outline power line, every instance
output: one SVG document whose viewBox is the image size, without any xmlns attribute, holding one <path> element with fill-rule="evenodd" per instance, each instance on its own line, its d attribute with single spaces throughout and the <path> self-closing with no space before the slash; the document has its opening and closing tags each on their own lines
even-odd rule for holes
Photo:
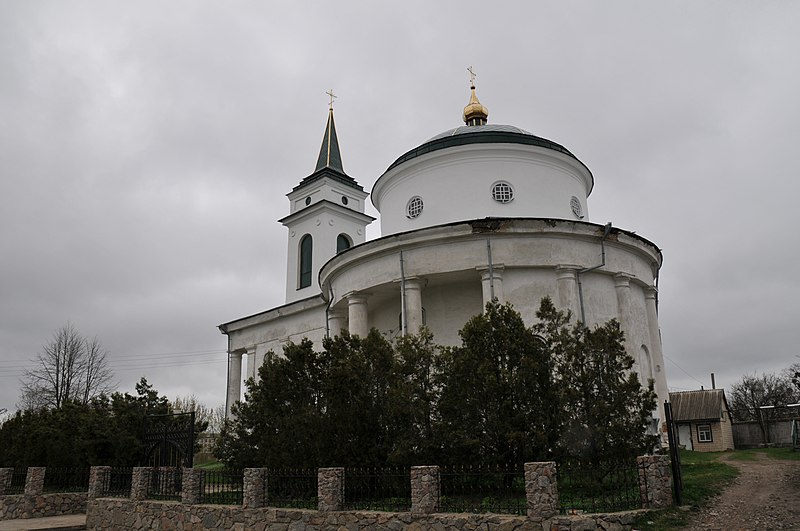
<svg viewBox="0 0 800 531">
<path fill-rule="evenodd" d="M 677 367 L 680 370 L 689 377 L 697 382 L 701 385 L 705 385 L 705 383 L 699 380 L 689 373 L 675 362 L 675 361 L 668 357 L 669 356 L 664 355 L 664 357 Z"/>
</svg>

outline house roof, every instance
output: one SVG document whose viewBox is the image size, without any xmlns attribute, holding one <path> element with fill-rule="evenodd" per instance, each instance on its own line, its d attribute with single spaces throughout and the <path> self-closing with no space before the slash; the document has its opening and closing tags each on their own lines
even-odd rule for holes
<svg viewBox="0 0 800 531">
<path fill-rule="evenodd" d="M 723 389 L 712 389 L 710 390 L 700 390 L 668 393 L 672 407 L 674 421 L 708 420 L 720 418 L 722 412 L 729 410 Z"/>
</svg>

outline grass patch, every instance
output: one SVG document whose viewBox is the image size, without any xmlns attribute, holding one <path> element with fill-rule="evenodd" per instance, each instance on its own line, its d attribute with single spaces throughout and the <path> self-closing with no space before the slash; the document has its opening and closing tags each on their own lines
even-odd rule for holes
<svg viewBox="0 0 800 531">
<path fill-rule="evenodd" d="M 794 451 L 789 447 L 777 448 L 779 447 L 771 447 L 767 448 L 757 448 L 741 450 L 736 451 L 730 455 L 730 459 L 741 461 L 755 461 L 759 459 L 763 456 L 773 459 L 782 460 L 800 460 L 800 451 Z"/>
<path fill-rule="evenodd" d="M 697 509 L 707 505 L 711 497 L 721 492 L 739 473 L 736 467 L 717 461 L 724 453 L 704 453 L 681 450 L 682 475 L 684 487 L 683 494 L 684 507 L 674 507 L 660 511 L 649 512 L 637 518 L 634 524 L 635 528 L 644 531 L 666 531 L 687 525 Z"/>
<path fill-rule="evenodd" d="M 758 452 L 766 454 L 769 458 L 784 460 L 800 460 L 800 451 L 794 451 L 791 447 L 779 448 L 773 447 L 771 448 L 764 448 L 742 451 L 745 452 Z"/>
<path fill-rule="evenodd" d="M 220 461 L 212 461 L 201 464 L 197 464 L 193 467 L 197 469 L 212 470 L 220 470 L 225 469 L 225 464 Z"/>
</svg>

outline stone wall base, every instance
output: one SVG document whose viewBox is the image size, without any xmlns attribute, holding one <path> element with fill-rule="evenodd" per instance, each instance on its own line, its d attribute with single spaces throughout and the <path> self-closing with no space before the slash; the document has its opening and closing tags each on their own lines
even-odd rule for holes
<svg viewBox="0 0 800 531">
<path fill-rule="evenodd" d="M 86 513 L 87 507 L 87 493 L 62 493 L 44 494 L 36 496 L 14 495 L 0 496 L 0 520 L 23 519 Z"/>
<path fill-rule="evenodd" d="M 573 516 L 560 516 L 545 520 L 530 519 L 526 517 L 490 514 L 446 514 L 413 515 L 409 512 L 399 513 L 359 511 L 341 511 L 325 512 L 305 510 L 265 508 L 245 509 L 238 506 L 200 505 L 185 505 L 175 502 L 137 501 L 103 498 L 88 501 L 87 530 L 126 529 L 136 531 L 152 530 L 201 531 L 222 529 L 240 531 L 251 530 L 255 531 L 349 529 L 471 530 L 476 529 L 534 531 L 553 531 L 630 530 L 633 520 L 641 511 Z"/>
</svg>

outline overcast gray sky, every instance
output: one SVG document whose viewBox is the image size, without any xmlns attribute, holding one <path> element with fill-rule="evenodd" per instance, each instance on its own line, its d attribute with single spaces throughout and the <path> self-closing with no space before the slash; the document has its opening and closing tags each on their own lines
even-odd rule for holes
<svg viewBox="0 0 800 531">
<path fill-rule="evenodd" d="M 354 2 L 54 1 L 5 1 L 0 4 L 0 408 L 14 409 L 21 372 L 57 328 L 69 322 L 87 336 L 98 336 L 107 348 L 120 390 L 129 391 L 141 375 L 170 397 L 193 393 L 210 406 L 225 402 L 226 344 L 216 325 L 284 303 L 286 229 L 275 221 L 288 213 L 287 192 L 313 170 L 326 119 L 328 89 L 336 91 L 336 118 L 345 170 L 368 189 L 396 157 L 439 132 L 458 125 L 468 94 L 466 66 L 475 67 L 479 99 L 490 109 L 490 122 L 512 124 L 565 145 L 593 171 L 596 184 L 588 203 L 590 220 L 634 231 L 662 247 L 665 257 L 660 280 L 660 320 L 670 388 L 697 389 L 715 371 L 718 386 L 728 387 L 744 373 L 780 370 L 799 360 L 796 337 L 800 312 L 800 242 L 793 224 L 797 213 L 800 70 L 800 2 L 644 2 L 640 1 L 486 3 L 459 1 Z"/>
</svg>

